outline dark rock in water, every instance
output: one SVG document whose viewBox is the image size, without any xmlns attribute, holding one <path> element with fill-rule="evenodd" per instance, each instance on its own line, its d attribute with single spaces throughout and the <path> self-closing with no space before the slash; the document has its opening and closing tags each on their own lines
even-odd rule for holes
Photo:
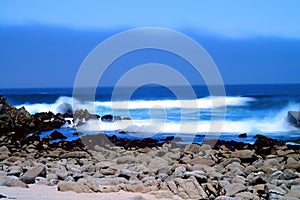
<svg viewBox="0 0 300 200">
<path fill-rule="evenodd" d="M 247 133 L 243 133 L 238 136 L 240 138 L 247 138 Z"/>
<path fill-rule="evenodd" d="M 275 145 L 284 145 L 284 143 L 283 141 L 279 141 L 259 134 L 253 137 L 257 139 L 253 145 L 256 153 L 260 155 L 265 156 L 270 154 Z"/>
<path fill-rule="evenodd" d="M 35 127 L 40 131 L 47 131 L 52 130 L 58 128 L 59 128 L 64 124 L 66 123 L 63 116 L 60 115 L 62 114 L 57 114 L 55 115 L 51 112 L 44 112 L 40 113 L 37 113 L 32 116 L 36 119 L 35 120 L 39 122 L 38 125 L 38 127 Z"/>
<path fill-rule="evenodd" d="M 32 116 L 35 118 L 35 119 L 40 121 L 43 122 L 52 121 L 50 120 L 56 116 L 51 112 L 40 112 L 42 113 L 37 113 Z"/>
<path fill-rule="evenodd" d="M 72 115 L 73 113 L 72 107 L 71 105 L 67 103 L 62 103 L 64 104 L 61 104 L 56 108 L 57 112 L 61 113 L 62 114 L 67 114 Z"/>
<path fill-rule="evenodd" d="M 112 115 L 105 115 L 101 117 L 101 121 L 106 122 L 112 122 L 114 118 Z"/>
<path fill-rule="evenodd" d="M 121 120 L 123 119 L 119 116 L 115 116 L 113 117 L 115 121 L 117 120 Z"/>
<path fill-rule="evenodd" d="M 219 141 L 211 140 L 207 140 L 205 143 L 209 145 L 215 149 L 219 149 L 218 148 L 223 145 L 229 149 L 232 150 L 236 150 L 251 149 L 251 145 L 249 144 L 247 144 L 242 142 L 238 142 L 231 140 L 232 141 L 217 140 Z"/>
<path fill-rule="evenodd" d="M 288 111 L 287 118 L 288 122 L 296 127 L 300 128 L 300 111 Z"/>
<path fill-rule="evenodd" d="M 122 120 L 131 120 L 131 118 L 129 117 L 123 117 Z"/>
<path fill-rule="evenodd" d="M 92 119 L 96 119 L 100 118 L 100 116 L 96 114 L 93 114 L 89 113 L 87 109 L 83 110 L 84 109 L 79 109 L 81 110 L 76 110 L 74 113 L 73 118 L 74 116 L 74 120 L 83 120 L 83 119 L 87 121 L 88 120 Z"/>
<path fill-rule="evenodd" d="M 57 131 L 53 131 L 50 135 L 50 136 L 52 140 L 61 139 L 66 139 L 68 138 L 61 133 Z"/>
<path fill-rule="evenodd" d="M 127 132 L 125 131 L 121 131 L 118 133 L 123 134 L 127 134 Z"/>
<path fill-rule="evenodd" d="M 71 135 L 76 136 L 80 136 L 84 134 L 81 132 L 75 132 Z"/>
<path fill-rule="evenodd" d="M 93 149 L 95 145 L 102 146 L 112 145 L 112 143 L 107 136 L 103 133 L 98 133 L 100 134 L 91 135 L 87 135 L 83 136 L 80 138 L 82 143 L 87 147 L 91 149 Z"/>
</svg>

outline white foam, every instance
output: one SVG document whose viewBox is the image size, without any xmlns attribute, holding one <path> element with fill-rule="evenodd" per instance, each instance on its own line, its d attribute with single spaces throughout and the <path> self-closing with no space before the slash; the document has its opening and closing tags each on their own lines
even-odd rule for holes
<svg viewBox="0 0 300 200">
<path fill-rule="evenodd" d="M 161 108 L 166 109 L 177 108 L 196 109 L 194 108 L 203 109 L 209 109 L 214 107 L 233 106 L 238 106 L 247 105 L 250 101 L 254 101 L 255 99 L 248 97 L 204 97 L 206 98 L 202 98 L 194 100 L 146 100 L 124 101 L 102 102 L 95 102 L 95 106 L 100 106 L 107 107 L 115 109 L 140 109 Z"/>
</svg>

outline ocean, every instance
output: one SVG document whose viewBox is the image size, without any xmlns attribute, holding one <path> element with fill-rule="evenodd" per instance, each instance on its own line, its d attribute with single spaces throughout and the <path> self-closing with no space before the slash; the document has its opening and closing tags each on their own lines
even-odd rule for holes
<svg viewBox="0 0 300 200">
<path fill-rule="evenodd" d="M 46 112 L 50 111 L 54 113 L 60 112 L 60 104 L 67 103 L 77 108 L 87 109 L 92 113 L 96 112 L 100 116 L 111 114 L 115 116 L 130 117 L 132 120 L 124 120 L 112 122 L 101 122 L 101 120 L 96 120 L 89 121 L 81 127 L 76 129 L 73 124 L 66 124 L 58 130 L 68 137 L 67 141 L 80 137 L 72 134 L 78 130 L 86 134 L 92 134 L 103 132 L 109 135 L 116 135 L 120 137 L 135 138 L 143 138 L 147 137 L 160 138 L 168 136 L 178 136 L 182 138 L 183 142 L 191 140 L 200 143 L 205 139 L 215 139 L 232 140 L 252 143 L 256 140 L 253 136 L 260 134 L 276 139 L 283 140 L 291 140 L 300 138 L 300 129 L 290 125 L 287 121 L 287 112 L 291 110 L 300 111 L 300 84 L 280 84 L 275 85 L 225 85 L 226 93 L 225 104 L 221 101 L 213 105 L 212 101 L 221 97 L 210 96 L 206 86 L 194 86 L 192 87 L 196 95 L 196 99 L 184 98 L 186 88 L 182 86 L 178 86 L 178 90 L 182 99 L 177 99 L 176 95 L 169 89 L 165 87 L 157 85 L 147 85 L 139 88 L 131 95 L 130 99 L 126 99 L 127 93 L 131 89 L 124 87 L 121 93 L 112 97 L 114 87 L 101 87 L 96 90 L 95 101 L 91 102 L 82 101 L 72 97 L 73 88 L 42 88 L 20 89 L 0 89 L 0 94 L 7 98 L 10 103 L 19 108 L 23 106 L 32 114 L 39 112 Z M 212 128 L 212 124 L 221 124 L 220 129 L 216 130 Z M 244 138 L 237 137 L 242 133 L 247 133 L 248 137 Z M 42 137 L 50 134 L 52 131 L 41 133 Z M 224 117 L 217 117 L 225 110 Z"/>
</svg>

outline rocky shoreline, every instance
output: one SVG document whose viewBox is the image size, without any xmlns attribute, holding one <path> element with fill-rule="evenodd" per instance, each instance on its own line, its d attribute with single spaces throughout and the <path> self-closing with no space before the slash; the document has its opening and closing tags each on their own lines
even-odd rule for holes
<svg viewBox="0 0 300 200">
<path fill-rule="evenodd" d="M 287 145 L 283 142 L 258 135 L 256 141 L 253 145 L 234 141 L 208 141 L 202 145 L 195 144 L 179 145 L 174 142 L 174 138 L 166 138 L 165 143 L 158 143 L 155 139 L 148 138 L 141 140 L 129 140 L 103 134 L 82 137 L 78 140 L 70 141 L 51 142 L 48 138 L 40 138 L 38 133 L 42 130 L 50 130 L 62 123 L 67 123 L 61 115 L 53 116 L 50 120 L 39 115 L 32 116 L 24 109 L 17 109 L 7 103 L 1 96 L 0 113 L 0 186 L 20 188 L 27 188 L 33 185 L 46 185 L 45 187 L 56 187 L 59 192 L 71 191 L 79 193 L 116 193 L 122 191 L 142 194 L 129 199 L 147 199 L 149 194 L 158 199 L 244 199 L 300 199 L 300 146 Z M 7 194 L 0 192 L 0 196 L 5 197 Z"/>
</svg>

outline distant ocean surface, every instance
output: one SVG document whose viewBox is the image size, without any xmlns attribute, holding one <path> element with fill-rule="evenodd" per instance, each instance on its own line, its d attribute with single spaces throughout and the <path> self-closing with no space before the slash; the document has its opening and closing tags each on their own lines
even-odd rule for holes
<svg viewBox="0 0 300 200">
<path fill-rule="evenodd" d="M 108 114 L 124 117 L 128 116 L 133 120 L 124 120 L 111 123 L 98 121 L 94 122 L 88 122 L 83 132 L 89 134 L 104 132 L 110 135 L 115 134 L 125 137 L 159 137 L 173 135 L 183 137 L 192 137 L 195 142 L 201 143 L 204 137 L 215 134 L 210 129 L 210 124 L 219 122 L 210 121 L 214 115 L 218 115 L 218 112 L 212 112 L 212 99 L 217 98 L 209 96 L 209 92 L 205 86 L 194 86 L 193 88 L 196 95 L 196 99 L 183 98 L 179 100 L 176 97 L 169 89 L 162 86 L 154 85 L 149 85 L 139 88 L 134 92 L 129 100 L 125 98 L 127 92 L 127 88 L 123 89 L 124 95 L 120 94 L 114 99 L 114 104 L 111 103 L 113 88 L 106 87 L 97 89 L 94 102 L 87 102 L 72 98 L 72 88 L 50 88 L 28 89 L 0 89 L 0 93 L 6 97 L 10 103 L 18 107 L 24 106 L 31 114 L 50 111 L 54 113 L 61 112 L 58 107 L 63 103 L 68 103 L 72 105 L 76 101 L 76 108 L 87 108 L 91 113 L 95 112 L 101 116 Z M 256 140 L 252 137 L 257 134 L 262 134 L 272 138 L 288 140 L 300 138 L 300 129 L 294 127 L 287 122 L 286 117 L 289 110 L 300 111 L 300 84 L 295 84 L 291 85 L 226 85 L 226 95 L 225 100 L 226 104 L 214 105 L 218 108 L 226 108 L 226 113 L 220 133 L 219 138 L 225 140 L 232 140 L 252 143 Z M 77 138 L 73 134 L 76 130 L 70 125 L 66 125 L 58 130 L 67 135 L 69 140 Z M 184 97 L 186 89 L 183 87 L 178 87 L 179 94 Z M 238 135 L 242 133 L 247 133 L 248 138 L 239 138 Z M 127 132 L 126 136 L 118 133 L 121 131 Z M 44 135 L 50 134 L 49 131 L 41 134 Z"/>
</svg>

